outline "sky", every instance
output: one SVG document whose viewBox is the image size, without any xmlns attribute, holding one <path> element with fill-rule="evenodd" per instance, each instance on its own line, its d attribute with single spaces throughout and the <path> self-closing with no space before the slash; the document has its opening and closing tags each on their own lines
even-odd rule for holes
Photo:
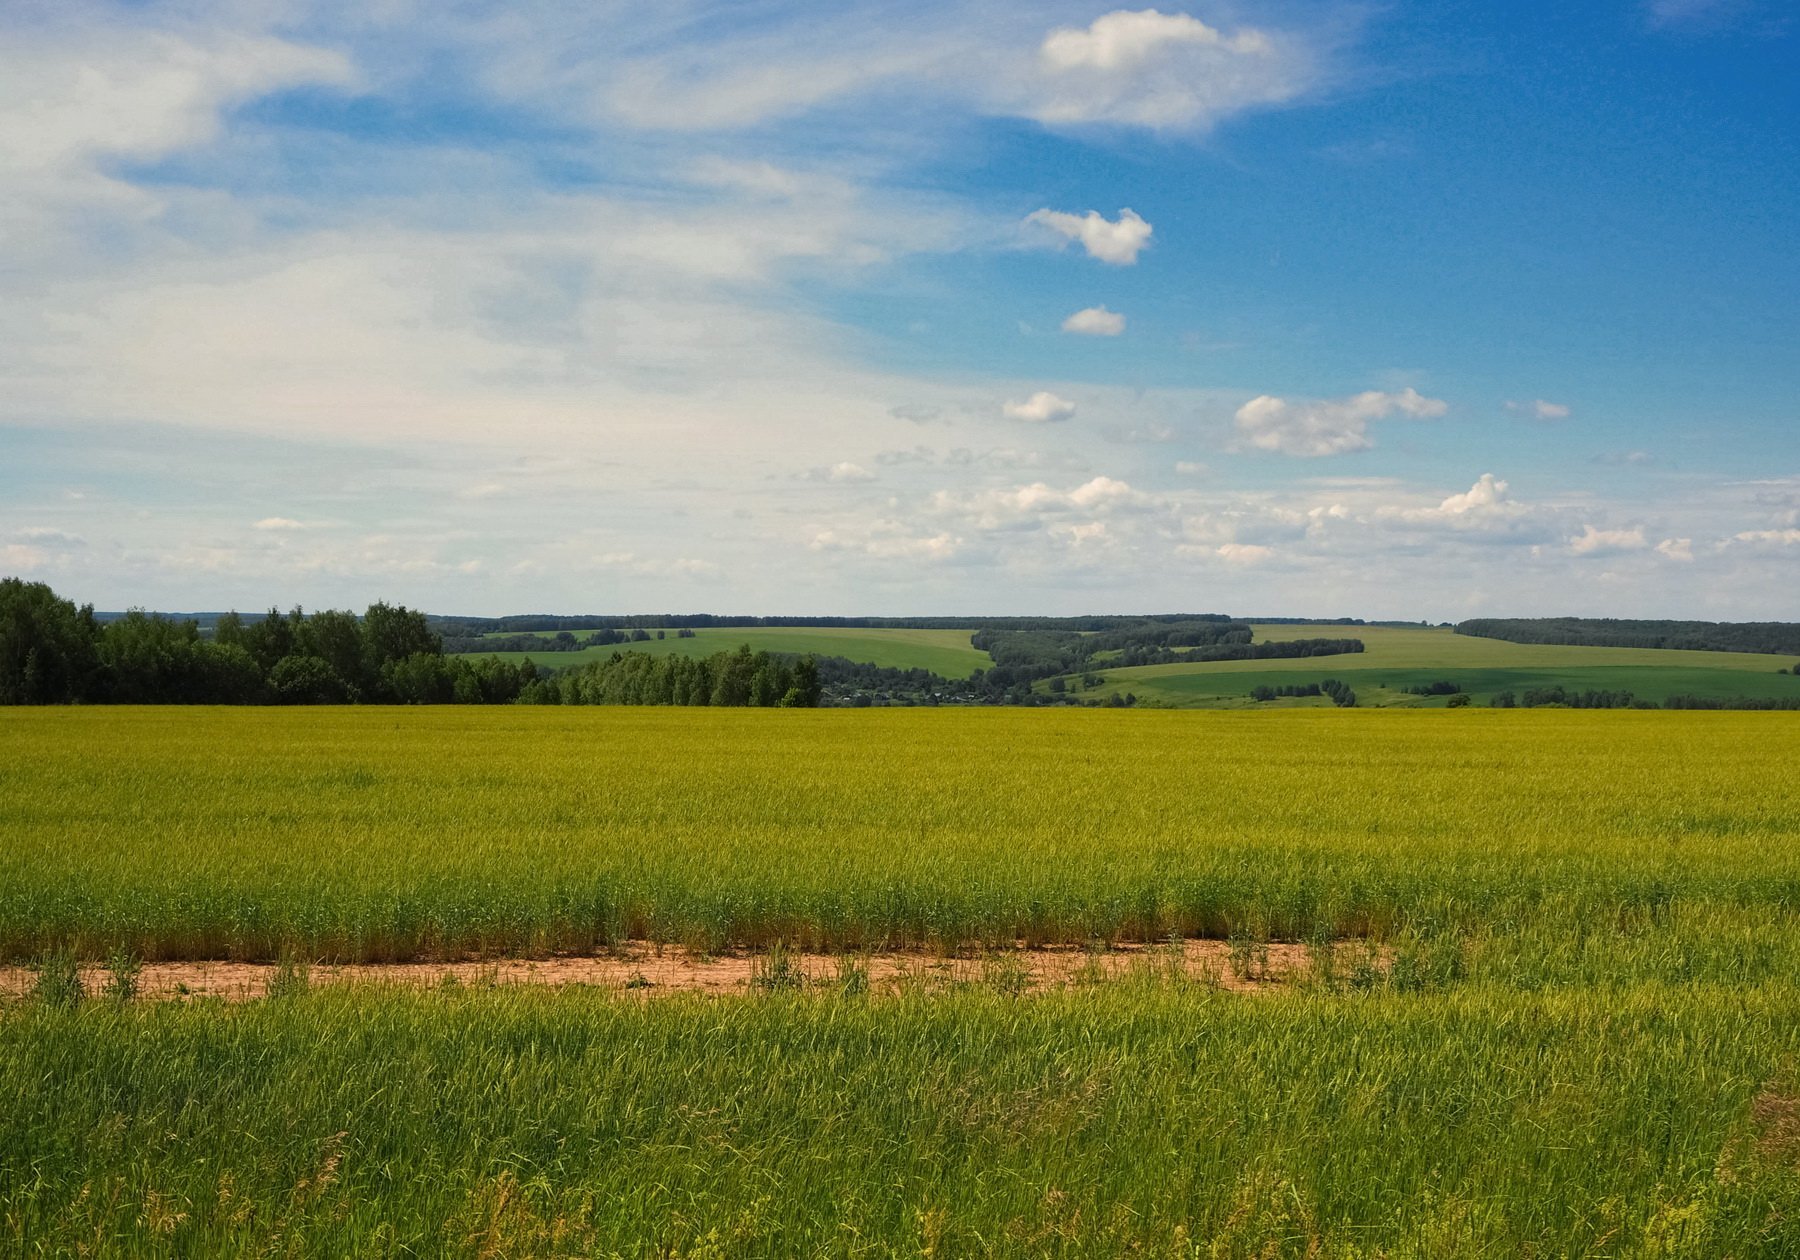
<svg viewBox="0 0 1800 1260">
<path fill-rule="evenodd" d="M 1181 4 L 1140 10 L 1052 0 L 876 3 L 332 0 L 7 0 L 0 10 L 0 569 L 102 608 L 359 607 L 378 599 L 471 616 L 536 611 L 882 615 L 1179 612 L 1438 620 L 1490 614 L 1800 619 L 1800 21 L 1785 0 Z"/>
</svg>

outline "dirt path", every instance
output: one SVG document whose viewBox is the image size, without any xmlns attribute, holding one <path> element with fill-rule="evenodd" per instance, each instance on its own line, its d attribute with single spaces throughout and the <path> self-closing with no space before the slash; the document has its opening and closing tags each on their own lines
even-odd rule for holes
<svg viewBox="0 0 1800 1260">
<path fill-rule="evenodd" d="M 1071 948 L 1001 951 L 978 958 L 944 958 L 910 953 L 855 955 L 789 954 L 785 971 L 772 971 L 768 955 L 747 954 L 695 957 L 676 947 L 657 949 L 639 942 L 606 956 L 429 963 L 314 965 L 305 970 L 308 985 L 387 983 L 427 987 L 456 983 L 473 986 L 530 984 L 560 986 L 581 985 L 658 994 L 685 992 L 732 994 L 763 987 L 836 987 L 844 984 L 851 968 L 859 968 L 872 989 L 894 989 L 911 983 L 935 988 L 974 983 L 1020 993 L 1142 976 L 1183 977 L 1235 991 L 1253 991 L 1288 982 L 1311 969 L 1310 954 L 1304 945 L 1277 943 L 1257 947 L 1249 958 L 1220 941 L 1190 941 L 1177 946 L 1121 945 L 1100 953 Z M 160 962 L 145 964 L 137 978 L 139 996 L 149 999 L 210 996 L 234 1001 L 264 996 L 280 971 L 276 963 Z M 28 967 L 0 967 L 0 995 L 20 997 L 32 991 L 36 974 Z M 110 976 L 103 966 L 82 967 L 83 984 L 90 995 L 101 993 Z"/>
</svg>

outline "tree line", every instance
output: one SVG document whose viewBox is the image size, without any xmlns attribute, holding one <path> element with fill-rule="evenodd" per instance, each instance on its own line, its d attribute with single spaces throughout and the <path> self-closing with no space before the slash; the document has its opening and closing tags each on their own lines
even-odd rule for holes
<svg viewBox="0 0 1800 1260">
<path fill-rule="evenodd" d="M 1089 634 L 1061 628 L 1010 629 L 996 626 L 985 627 L 972 636 L 972 646 L 988 653 L 996 664 L 976 677 L 987 689 L 1021 696 L 1029 692 L 1031 682 L 1058 676 L 1090 673 L 1093 667 L 1130 668 L 1161 664 L 1292 658 L 1363 652 L 1361 639 L 1306 639 L 1255 643 L 1250 624 L 1219 617 L 1191 618 L 1145 617 Z"/>
<path fill-rule="evenodd" d="M 1660 703 L 1652 699 L 1638 697 L 1630 690 L 1570 689 L 1558 686 L 1528 688 L 1519 693 L 1504 691 L 1491 696 L 1490 707 L 1505 708 L 1559 707 L 1578 709 L 1632 709 L 1790 711 L 1800 710 L 1800 696 L 1782 697 L 1710 697 L 1687 694 L 1670 695 Z"/>
<path fill-rule="evenodd" d="M 1800 653 L 1800 623 L 1768 622 L 1722 622 L 1563 617 L 1530 619 L 1470 619 L 1457 624 L 1455 633 L 1525 644 L 1538 644 L 1696 650 L 1774 654 Z"/>
<path fill-rule="evenodd" d="M 814 658 L 753 651 L 745 644 L 736 650 L 700 657 L 678 655 L 658 656 L 626 652 L 534 680 L 520 695 L 521 702 L 553 704 L 667 705 L 729 707 L 818 707 L 823 696 L 819 668 Z"/>
<path fill-rule="evenodd" d="M 139 610 L 102 622 L 91 608 L 58 597 L 47 584 L 0 578 L 0 704 L 124 703 L 297 704 L 494 704 L 509 703 L 774 705 L 810 707 L 820 703 L 821 687 L 816 662 L 741 650 L 700 658 L 625 653 L 558 675 L 547 675 L 529 661 L 516 665 L 489 657 L 449 656 L 422 612 L 378 602 L 359 615 L 341 610 L 270 612 L 250 619 L 231 612 L 217 617 L 207 637 L 195 620 L 158 617 Z"/>
</svg>

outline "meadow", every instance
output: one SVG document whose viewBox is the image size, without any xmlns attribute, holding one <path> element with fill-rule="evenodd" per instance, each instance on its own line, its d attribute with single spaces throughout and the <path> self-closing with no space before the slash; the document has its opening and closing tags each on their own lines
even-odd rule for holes
<svg viewBox="0 0 1800 1260">
<path fill-rule="evenodd" d="M 543 668 L 559 669 L 609 658 L 615 651 L 706 656 L 748 644 L 753 651 L 838 656 L 855 662 L 902 669 L 924 669 L 947 678 L 964 678 L 993 664 L 987 654 L 972 647 L 970 631 L 839 627 L 696 628 L 690 638 L 680 638 L 670 629 L 663 638 L 559 652 L 498 652 L 486 654 L 516 664 L 528 659 Z"/>
<path fill-rule="evenodd" d="M 1444 706 L 1445 699 L 1411 696 L 1403 689 L 1444 680 L 1459 682 L 1479 705 L 1499 692 L 1560 685 L 1571 690 L 1629 690 L 1642 699 L 1661 701 L 1672 695 L 1768 698 L 1800 696 L 1800 677 L 1779 673 L 1800 664 L 1791 657 L 1725 652 L 1524 644 L 1456 634 L 1447 628 L 1356 626 L 1340 631 L 1364 641 L 1363 653 L 1329 657 L 1161 665 L 1103 671 L 1101 685 L 1076 693 L 1091 698 L 1130 693 L 1145 701 L 1176 707 L 1235 707 L 1252 703 L 1248 698 L 1252 688 L 1341 678 L 1357 692 L 1359 705 Z M 1313 638 L 1326 628 L 1314 625 L 1255 624 L 1256 642 Z"/>
<path fill-rule="evenodd" d="M 1800 1044 L 1800 993 L 1790 981 L 1744 990 L 1711 983 L 1534 993 L 1472 985 L 1419 994 L 1310 992 L 1243 999 L 1197 987 L 1128 983 L 1023 999 L 978 989 L 927 998 L 834 993 L 643 1001 L 601 992 L 340 990 L 231 1006 L 177 1003 L 0 1013 L 0 1249 L 16 1255 L 835 1257 L 907 1256 L 1120 1257 L 1784 1256 L 1800 1247 L 1800 1103 L 1791 1069 Z"/>
</svg>

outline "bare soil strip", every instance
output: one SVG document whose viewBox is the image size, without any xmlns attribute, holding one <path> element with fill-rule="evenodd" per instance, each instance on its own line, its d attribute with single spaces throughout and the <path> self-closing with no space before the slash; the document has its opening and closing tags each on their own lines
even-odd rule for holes
<svg viewBox="0 0 1800 1260">
<path fill-rule="evenodd" d="M 974 958 L 944 958 L 911 952 L 864 955 L 790 954 L 777 963 L 767 954 L 692 955 L 681 949 L 636 943 L 602 956 L 379 964 L 313 965 L 305 969 L 308 986 L 363 984 L 503 986 L 508 985 L 589 986 L 655 995 L 690 992 L 724 995 L 760 989 L 842 986 L 858 969 L 871 989 L 894 990 L 910 985 L 945 988 L 974 983 L 1021 993 L 1138 977 L 1183 978 L 1238 992 L 1253 992 L 1290 982 L 1312 969 L 1312 956 L 1304 944 L 1276 943 L 1236 949 L 1222 941 L 1190 941 L 1175 945 L 1119 945 L 1102 951 L 1062 948 L 1004 950 Z M 264 997 L 281 972 L 279 963 L 211 962 L 146 962 L 137 977 L 137 995 L 150 1001 L 209 996 L 234 1001 Z M 19 997 L 32 992 L 37 974 L 27 966 L 0 967 L 0 995 Z M 103 966 L 83 966 L 82 981 L 89 995 L 99 995 L 111 976 Z"/>
</svg>

